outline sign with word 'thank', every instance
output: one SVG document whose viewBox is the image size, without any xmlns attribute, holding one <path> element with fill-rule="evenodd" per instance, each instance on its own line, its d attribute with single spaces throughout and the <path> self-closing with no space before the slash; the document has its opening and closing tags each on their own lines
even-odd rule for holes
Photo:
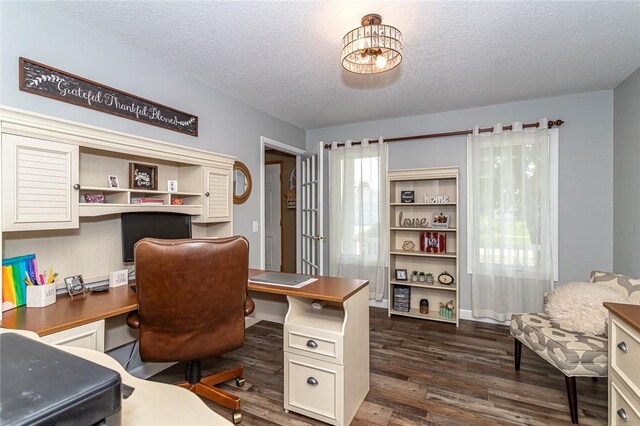
<svg viewBox="0 0 640 426">
<path fill-rule="evenodd" d="M 20 90 L 31 93 L 122 117 L 194 136 L 198 136 L 198 117 L 130 94 L 75 75 L 54 68 L 25 58 L 20 58 Z"/>
</svg>

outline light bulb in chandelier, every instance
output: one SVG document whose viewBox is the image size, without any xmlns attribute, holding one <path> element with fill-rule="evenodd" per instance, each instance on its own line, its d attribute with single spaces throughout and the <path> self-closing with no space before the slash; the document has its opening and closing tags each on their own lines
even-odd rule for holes
<svg viewBox="0 0 640 426">
<path fill-rule="evenodd" d="M 359 56 L 358 58 L 358 62 L 362 64 L 366 64 L 370 63 L 370 55 L 365 52 L 367 51 L 363 51 Z"/>
<path fill-rule="evenodd" d="M 375 59 L 375 64 L 378 69 L 384 69 L 387 63 L 387 59 L 382 55 L 378 55 Z"/>
</svg>

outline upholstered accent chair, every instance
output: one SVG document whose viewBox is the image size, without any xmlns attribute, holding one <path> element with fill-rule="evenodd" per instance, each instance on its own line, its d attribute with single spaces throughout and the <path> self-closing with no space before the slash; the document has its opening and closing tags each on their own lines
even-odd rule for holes
<svg viewBox="0 0 640 426">
<path fill-rule="evenodd" d="M 522 346 L 526 346 L 563 373 L 565 377 L 568 398 L 572 423 L 578 424 L 578 412 L 576 382 L 576 377 L 606 377 L 608 373 L 608 361 L 607 336 L 577 333 L 559 328 L 545 313 L 512 314 L 511 327 L 511 333 L 515 339 L 515 369 L 519 372 Z M 640 304 L 640 279 L 635 279 L 607 272 L 593 271 L 591 275 L 591 282 L 604 284 L 630 299 L 630 303 Z"/>
</svg>

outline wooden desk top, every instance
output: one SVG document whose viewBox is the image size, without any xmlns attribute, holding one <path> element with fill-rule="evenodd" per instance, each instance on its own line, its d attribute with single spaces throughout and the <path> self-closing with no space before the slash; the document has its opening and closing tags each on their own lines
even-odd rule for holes
<svg viewBox="0 0 640 426">
<path fill-rule="evenodd" d="M 86 298 L 77 298 L 73 300 L 67 295 L 58 295 L 55 303 L 43 308 L 29 308 L 23 306 L 2 313 L 2 327 L 12 329 L 20 329 L 33 331 L 40 335 L 44 336 L 75 327 L 133 311 L 137 308 L 137 295 L 126 286 L 121 287 L 112 288 L 107 292 L 87 293 Z M 326 301 L 343 302 L 367 285 L 369 281 L 317 276 L 318 280 L 301 288 L 294 288 L 252 283 L 248 284 L 249 291 L 294 296 Z M 249 277 L 265 272 L 257 269 L 250 269 Z"/>
<path fill-rule="evenodd" d="M 318 276 L 313 276 L 318 280 L 299 288 L 294 288 L 282 286 L 255 283 L 250 281 L 248 287 L 250 291 L 275 294 L 319 300 L 337 302 L 342 303 L 363 288 L 368 285 L 368 281 L 365 280 Z M 255 269 L 249 269 L 249 276 L 250 278 L 266 271 Z"/>
<path fill-rule="evenodd" d="M 22 306 L 2 313 L 2 327 L 13 329 L 23 329 L 33 331 L 42 336 L 47 335 L 103 319 L 130 312 L 137 308 L 137 300 L 136 293 L 130 290 L 128 286 L 112 288 L 107 292 L 87 293 L 85 298 L 77 297 L 72 300 L 68 295 L 58 295 L 55 303 L 43 308 L 29 308 Z"/>
<path fill-rule="evenodd" d="M 604 305 L 609 311 L 625 321 L 628 324 L 636 330 L 640 332 L 640 305 L 627 304 L 613 303 L 609 302 L 605 302 Z"/>
</svg>

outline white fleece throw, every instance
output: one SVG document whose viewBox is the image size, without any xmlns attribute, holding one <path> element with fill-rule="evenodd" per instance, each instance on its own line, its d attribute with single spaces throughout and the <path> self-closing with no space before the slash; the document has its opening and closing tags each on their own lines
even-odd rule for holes
<svg viewBox="0 0 640 426">
<path fill-rule="evenodd" d="M 603 306 L 603 302 L 629 303 L 628 298 L 608 287 L 600 284 L 574 282 L 559 287 L 552 292 L 548 294 L 545 310 L 553 322 L 563 329 L 574 332 L 598 335 L 606 334 L 606 323 L 608 316 L 608 310 Z"/>
</svg>

